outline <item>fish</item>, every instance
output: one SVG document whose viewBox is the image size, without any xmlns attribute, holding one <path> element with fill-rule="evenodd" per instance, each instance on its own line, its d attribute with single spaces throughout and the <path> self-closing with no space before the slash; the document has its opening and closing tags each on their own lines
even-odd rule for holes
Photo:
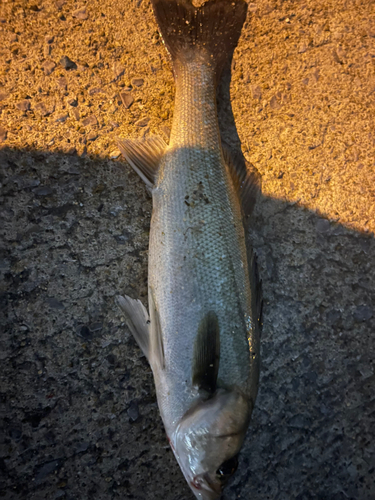
<svg viewBox="0 0 375 500">
<path fill-rule="evenodd" d="M 140 300 L 125 296 L 117 297 L 128 327 L 149 362 L 153 373 L 159 409 L 170 445 L 185 478 L 196 498 L 202 500 L 212 500 L 220 497 L 225 486 L 237 468 L 238 456 L 244 440 L 257 395 L 259 377 L 262 294 L 255 254 L 247 241 L 246 222 L 251 214 L 259 187 L 256 177 L 243 160 L 223 146 L 220 136 L 216 103 L 216 90 L 223 69 L 236 47 L 247 12 L 245 0 L 209 0 L 198 8 L 189 0 L 152 0 L 152 6 L 162 39 L 171 58 L 176 87 L 174 113 L 169 145 L 157 136 L 142 140 L 118 139 L 118 145 L 127 162 L 141 178 L 152 195 L 152 212 L 149 243 L 148 284 L 148 311 Z"/>
</svg>

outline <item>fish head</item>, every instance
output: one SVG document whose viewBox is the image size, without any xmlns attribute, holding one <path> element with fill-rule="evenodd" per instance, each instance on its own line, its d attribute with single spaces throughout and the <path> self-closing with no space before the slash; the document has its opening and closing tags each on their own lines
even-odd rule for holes
<svg viewBox="0 0 375 500">
<path fill-rule="evenodd" d="M 176 458 L 187 481 L 197 499 L 204 500 L 213 500 L 219 498 L 224 487 L 237 468 L 237 457 L 243 442 L 250 418 L 251 410 L 248 400 L 239 392 L 218 389 L 212 397 L 197 404 L 185 414 L 174 433 L 172 442 Z"/>
</svg>

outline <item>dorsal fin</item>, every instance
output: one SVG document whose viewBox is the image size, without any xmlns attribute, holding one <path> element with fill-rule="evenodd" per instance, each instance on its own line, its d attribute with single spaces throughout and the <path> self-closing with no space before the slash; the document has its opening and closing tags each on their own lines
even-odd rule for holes
<svg viewBox="0 0 375 500">
<path fill-rule="evenodd" d="M 167 145 L 162 138 L 155 136 L 142 141 L 138 140 L 121 139 L 117 139 L 118 146 L 121 152 L 127 161 L 141 178 L 145 183 L 148 188 L 152 188 L 154 184 L 160 161 L 167 147 Z"/>
<path fill-rule="evenodd" d="M 228 147 L 224 146 L 222 147 L 224 159 L 229 171 L 235 188 L 241 201 L 241 204 L 244 217 L 249 217 L 253 210 L 258 197 L 261 191 L 261 177 L 258 171 L 253 165 L 246 161 L 242 154 L 234 154 Z"/>
<path fill-rule="evenodd" d="M 220 355 L 220 333 L 218 319 L 214 311 L 209 311 L 204 317 L 199 324 L 197 336 L 195 341 L 193 358 L 192 375 L 192 383 L 200 389 L 206 390 L 211 393 L 215 392 L 219 367 Z"/>
</svg>

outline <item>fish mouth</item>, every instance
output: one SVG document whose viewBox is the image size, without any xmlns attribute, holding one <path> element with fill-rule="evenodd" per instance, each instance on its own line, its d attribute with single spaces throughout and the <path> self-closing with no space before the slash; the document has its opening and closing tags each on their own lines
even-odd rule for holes
<svg viewBox="0 0 375 500">
<path fill-rule="evenodd" d="M 212 481 L 208 473 L 202 475 L 193 479 L 188 482 L 193 492 L 198 499 L 205 500 L 213 500 L 217 499 L 221 496 L 223 488 L 221 484 L 216 483 Z"/>
</svg>

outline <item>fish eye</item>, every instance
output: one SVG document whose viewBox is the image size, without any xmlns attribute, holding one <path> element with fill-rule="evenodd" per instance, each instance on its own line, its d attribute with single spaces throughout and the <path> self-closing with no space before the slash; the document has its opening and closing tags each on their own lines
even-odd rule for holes
<svg viewBox="0 0 375 500">
<path fill-rule="evenodd" d="M 221 482 L 225 482 L 233 475 L 236 470 L 238 466 L 238 457 L 237 455 L 222 463 L 221 466 L 217 469 L 216 474 Z"/>
</svg>

